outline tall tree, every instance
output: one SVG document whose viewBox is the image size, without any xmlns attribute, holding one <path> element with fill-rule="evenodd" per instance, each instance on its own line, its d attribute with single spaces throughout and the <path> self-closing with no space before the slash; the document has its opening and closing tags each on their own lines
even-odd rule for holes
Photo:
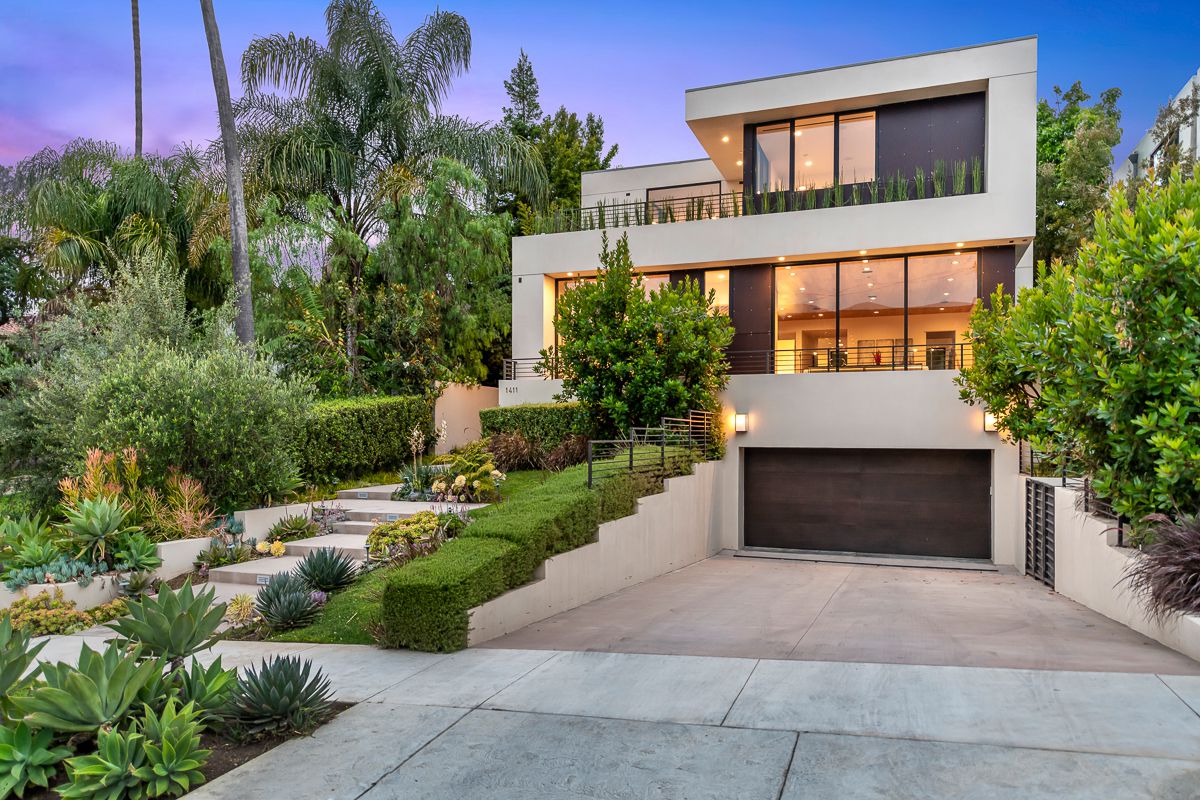
<svg viewBox="0 0 1200 800">
<path fill-rule="evenodd" d="M 440 113 L 453 79 L 469 67 L 472 35 L 464 17 L 438 10 L 405 38 L 398 40 L 387 20 L 371 0 L 331 0 L 326 11 L 326 43 L 291 33 L 254 38 L 242 57 L 242 78 L 245 94 L 237 109 L 258 180 L 280 195 L 299 202 L 314 192 L 327 198 L 332 259 L 347 290 L 342 316 L 349 370 L 358 371 L 359 299 L 368 243 L 385 232 L 384 208 L 415 191 L 429 177 L 438 158 L 447 156 L 465 165 L 492 187 L 515 187 L 538 198 L 544 193 L 545 173 L 531 145 L 502 128 Z"/>
<path fill-rule="evenodd" d="M 218 27 L 211 0 L 199 0 L 207 39 L 218 110 L 226 173 L 226 191 L 229 209 L 232 274 L 236 308 L 235 330 L 239 342 L 250 344 L 254 339 L 253 303 L 251 293 L 248 238 L 240 148 Z"/>
<path fill-rule="evenodd" d="M 1071 258 L 1083 240 L 1091 237 L 1095 212 L 1103 206 L 1112 174 L 1112 149 L 1121 140 L 1120 113 L 1116 106 L 1121 91 L 1113 87 L 1101 93 L 1099 100 L 1090 106 L 1085 104 L 1090 98 L 1078 81 L 1064 92 L 1060 87 L 1054 87 L 1056 99 L 1052 106 L 1046 99 L 1039 101 L 1037 112 L 1037 178 L 1035 260 L 1049 262 Z"/>
<path fill-rule="evenodd" d="M 133 37 L 135 112 L 135 142 L 134 155 L 139 158 L 142 154 L 143 130 L 142 89 L 142 69 L 140 27 L 139 0 L 131 0 L 132 31 Z"/>
<path fill-rule="evenodd" d="M 517 62 L 510 74 L 510 78 L 504 81 L 504 86 L 511 105 L 503 108 L 502 123 L 518 137 L 531 140 L 536 138 L 537 127 L 542 120 L 543 114 L 539 96 L 539 86 L 528 56 L 522 48 Z"/>
</svg>

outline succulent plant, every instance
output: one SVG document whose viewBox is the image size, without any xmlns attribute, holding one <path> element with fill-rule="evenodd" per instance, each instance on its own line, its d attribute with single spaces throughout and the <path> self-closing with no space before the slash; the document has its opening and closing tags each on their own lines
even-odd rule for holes
<svg viewBox="0 0 1200 800">
<path fill-rule="evenodd" d="M 231 598 L 228 604 L 225 616 L 225 620 L 234 626 L 241 626 L 250 623 L 256 614 L 255 605 L 255 597 L 246 593 L 240 593 Z"/>
<path fill-rule="evenodd" d="M 77 667 L 65 663 L 43 664 L 41 668 L 41 681 L 10 698 L 15 713 L 31 726 L 63 733 L 90 732 L 116 724 L 125 717 L 140 691 L 163 670 L 162 660 L 144 658 L 138 646 L 126 653 L 119 642 L 113 642 L 103 651 L 95 651 L 86 645 L 82 647 Z"/>
<path fill-rule="evenodd" d="M 139 572 L 156 570 L 162 563 L 162 559 L 158 556 L 157 547 L 149 538 L 141 534 L 129 534 L 120 541 L 114 555 L 115 568 L 122 571 Z"/>
<path fill-rule="evenodd" d="M 60 797 L 70 800 L 122 800 L 144 797 L 143 780 L 137 773 L 145 767 L 146 757 L 144 739 L 140 734 L 132 732 L 125 733 L 113 730 L 101 730 L 98 735 L 96 752 L 68 759 L 66 763 L 69 781 L 66 785 L 56 787 Z"/>
<path fill-rule="evenodd" d="M 266 538 L 269 540 L 286 542 L 313 537 L 319 533 L 319 526 L 306 515 L 297 514 L 285 516 L 276 522 L 269 530 Z"/>
<path fill-rule="evenodd" d="M 303 581 L 290 573 L 281 573 L 272 577 L 269 583 L 260 590 L 256 602 L 256 610 L 268 627 L 278 631 L 303 626 L 313 619 L 318 610 L 310 595 L 310 589 Z"/>
<path fill-rule="evenodd" d="M 6 616 L 0 616 L 0 719 L 6 717 L 8 699 L 36 675 L 36 670 L 28 675 L 25 674 L 31 663 L 45 645 L 45 640 L 30 648 L 30 633 L 20 630 L 14 630 L 10 618 Z"/>
<path fill-rule="evenodd" d="M 215 589 L 211 588 L 195 594 L 189 579 L 177 591 L 163 585 L 156 597 L 144 597 L 129 604 L 128 615 L 109 624 L 110 628 L 125 639 L 140 644 L 148 654 L 165 658 L 173 670 L 181 665 L 184 659 L 212 645 L 216 628 L 221 624 L 226 604 L 214 602 Z"/>
<path fill-rule="evenodd" d="M 312 589 L 328 593 L 343 589 L 354 581 L 359 569 L 356 561 L 332 548 L 322 548 L 310 552 L 300 563 L 296 569 L 297 576 Z"/>
<path fill-rule="evenodd" d="M 37 567 L 54 561 L 61 556 L 60 551 L 50 538 L 46 536 L 37 536 L 20 540 L 18 545 L 12 554 L 10 562 L 13 568 Z"/>
<path fill-rule="evenodd" d="M 319 670 L 313 671 L 311 661 L 292 656 L 279 656 L 270 661 L 264 660 L 258 669 L 250 667 L 241 678 L 224 713 L 232 731 L 244 738 L 252 738 L 267 735 L 282 735 L 309 732 L 318 725 L 330 714 L 330 682 Z"/>
<path fill-rule="evenodd" d="M 34 730 L 21 721 L 12 726 L 0 727 L 0 797 L 23 797 L 25 789 L 31 784 L 45 788 L 57 769 L 57 764 L 72 753 L 68 747 L 53 747 L 53 733 L 49 730 Z"/>
<path fill-rule="evenodd" d="M 182 795 L 206 780 L 200 770 L 212 752 L 200 747 L 200 732 L 203 727 L 198 718 L 198 711 L 191 702 L 177 708 L 175 699 L 169 699 L 160 714 L 146 707 L 143 718 L 133 726 L 133 732 L 141 734 L 146 763 L 135 770 L 135 775 L 142 781 L 144 794 L 149 797 L 168 797 Z"/>
<path fill-rule="evenodd" d="M 10 590 L 15 591 L 28 585 L 38 583 L 66 583 L 74 580 L 82 586 L 88 585 L 99 570 L 96 565 L 59 555 L 54 561 L 31 567 L 10 569 L 5 575 L 5 584 Z"/>
<path fill-rule="evenodd" d="M 130 573 L 121 583 L 121 593 L 128 598 L 138 598 L 152 594 L 158 582 L 154 572 L 148 571 L 139 571 Z"/>
<path fill-rule="evenodd" d="M 126 524 L 128 512 L 117 498 L 98 497 L 94 499 L 81 499 L 77 505 L 64 509 L 67 521 L 62 527 L 73 547 L 77 548 L 77 557 L 92 563 L 110 563 L 113 551 L 127 534 L 136 532 L 141 529 Z"/>
<path fill-rule="evenodd" d="M 220 716 L 220 711 L 227 701 L 237 682 L 237 671 L 233 669 L 224 669 L 219 655 L 208 667 L 204 667 L 199 661 L 193 658 L 189 669 L 180 669 L 174 675 L 180 699 L 193 704 L 196 710 L 198 718 L 202 720 Z"/>
</svg>

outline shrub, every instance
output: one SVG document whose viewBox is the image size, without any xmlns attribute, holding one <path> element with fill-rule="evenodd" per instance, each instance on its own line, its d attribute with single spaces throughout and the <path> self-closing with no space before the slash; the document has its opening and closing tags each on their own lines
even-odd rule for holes
<svg viewBox="0 0 1200 800">
<path fill-rule="evenodd" d="M 1150 541 L 1128 567 L 1125 578 L 1133 592 L 1141 599 L 1150 618 L 1161 622 L 1173 614 L 1200 614 L 1200 517 L 1192 516 L 1174 520 L 1164 515 L 1156 515 L 1147 520 L 1150 524 Z"/>
<path fill-rule="evenodd" d="M 105 622 L 125 613 L 127 607 L 124 600 L 118 599 L 86 611 L 78 610 L 75 602 L 65 600 L 61 589 L 55 588 L 53 592 L 43 591 L 32 597 L 18 597 L 3 614 L 4 618 L 10 620 L 13 627 L 33 636 L 71 634 Z"/>
<path fill-rule="evenodd" d="M 400 467 L 411 458 L 407 438 L 414 427 L 422 431 L 428 441 L 433 439 L 432 408 L 426 399 L 414 396 L 370 397 L 316 403 L 304 417 L 303 428 L 297 442 L 300 473 L 307 480 L 314 482 L 330 482 L 371 472 Z"/>
<path fill-rule="evenodd" d="M 500 470 L 507 472 L 535 468 L 542 456 L 542 451 L 530 443 L 528 439 L 521 432 L 499 432 L 490 437 L 490 445 L 495 457 L 495 463 Z"/>
<path fill-rule="evenodd" d="M 343 589 L 353 582 L 358 572 L 358 565 L 356 561 L 332 548 L 320 548 L 309 553 L 296 568 L 297 577 L 311 589 L 327 593 L 332 593 Z"/>
<path fill-rule="evenodd" d="M 371 559 L 384 560 L 403 556 L 410 559 L 421 543 L 432 541 L 438 535 L 439 523 L 437 515 L 431 511 L 422 511 L 402 519 L 376 525 L 368 535 L 366 545 Z"/>
<path fill-rule="evenodd" d="M 330 700 L 331 692 L 329 680 L 319 670 L 313 671 L 311 662 L 291 656 L 264 660 L 259 668 L 249 667 L 240 679 L 223 713 L 233 732 L 243 738 L 306 733 L 317 727 L 331 712 Z"/>
<path fill-rule="evenodd" d="M 254 619 L 256 613 L 254 596 L 246 593 L 236 594 L 229 602 L 224 619 L 235 627 L 246 625 Z"/>
<path fill-rule="evenodd" d="M 548 452 L 573 435 L 591 433 L 586 412 L 577 402 L 564 403 L 524 404 L 483 409 L 479 412 L 482 434 L 489 438 L 489 450 L 498 456 L 494 437 L 498 434 L 519 433 L 537 452 Z M 497 464 L 504 471 L 510 470 L 498 460 Z"/>
<path fill-rule="evenodd" d="M 587 458 L 588 446 L 588 437 L 583 435 L 572 435 L 563 440 L 560 444 L 549 451 L 542 459 L 541 466 L 550 471 L 560 471 L 568 467 L 585 462 Z"/>
<path fill-rule="evenodd" d="M 22 796 L 29 785 L 48 787 L 49 780 L 57 770 L 57 765 L 72 753 L 68 747 L 53 747 L 53 732 L 49 730 L 34 730 L 21 721 L 11 727 L 7 726 L 0 727 L 0 797 Z"/>
<path fill-rule="evenodd" d="M 135 533 L 125 536 L 123 540 L 118 542 L 118 546 L 114 556 L 114 568 L 123 572 L 145 572 L 157 569 L 162 564 L 162 559 L 157 555 L 157 546 L 144 535 Z"/>
</svg>

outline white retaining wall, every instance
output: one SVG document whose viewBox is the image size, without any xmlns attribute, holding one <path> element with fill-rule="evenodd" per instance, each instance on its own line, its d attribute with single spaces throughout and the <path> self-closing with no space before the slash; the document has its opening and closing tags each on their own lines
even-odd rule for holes
<svg viewBox="0 0 1200 800">
<path fill-rule="evenodd" d="M 447 438 L 436 447 L 436 454 L 443 454 L 481 438 L 479 410 L 499 406 L 499 391 L 497 387 L 471 386 L 460 384 L 448 384 L 443 387 L 434 407 L 434 424 L 439 425 L 445 421 L 447 428 Z"/>
<path fill-rule="evenodd" d="M 1070 487 L 1055 487 L 1055 588 L 1057 592 L 1192 658 L 1200 660 L 1200 616 L 1177 616 L 1164 623 L 1149 621 L 1139 601 L 1131 594 L 1123 580 L 1126 568 L 1137 555 L 1135 550 L 1116 546 L 1116 534 L 1111 521 L 1093 517 L 1076 508 L 1077 491 Z"/>
<path fill-rule="evenodd" d="M 635 514 L 600 525 L 597 541 L 544 561 L 533 582 L 510 591 L 471 610 L 469 644 L 476 645 L 623 589 L 715 555 L 720 545 L 714 529 L 711 500 L 717 468 L 716 461 L 697 464 L 693 475 L 667 479 L 663 493 L 640 498 Z"/>
</svg>

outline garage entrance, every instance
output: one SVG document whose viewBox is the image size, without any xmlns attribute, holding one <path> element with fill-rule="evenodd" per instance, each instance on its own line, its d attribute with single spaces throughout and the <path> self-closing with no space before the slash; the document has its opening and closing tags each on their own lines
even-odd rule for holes
<svg viewBox="0 0 1200 800">
<path fill-rule="evenodd" d="M 991 450 L 971 450 L 764 448 L 742 448 L 744 545 L 752 547 L 896 555 L 986 559 L 991 558 Z"/>
</svg>

